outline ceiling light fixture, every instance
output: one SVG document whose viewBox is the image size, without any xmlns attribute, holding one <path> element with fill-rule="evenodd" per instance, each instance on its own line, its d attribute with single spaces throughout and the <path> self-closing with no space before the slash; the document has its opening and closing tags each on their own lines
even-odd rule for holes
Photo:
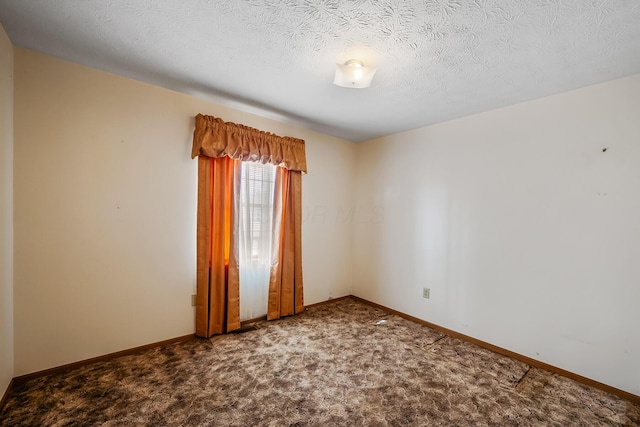
<svg viewBox="0 0 640 427">
<path fill-rule="evenodd" d="M 339 86 L 351 88 L 365 88 L 369 87 L 376 71 L 376 68 L 364 67 L 362 62 L 358 60 L 352 59 L 343 64 L 337 64 L 335 75 L 333 83 Z"/>
</svg>

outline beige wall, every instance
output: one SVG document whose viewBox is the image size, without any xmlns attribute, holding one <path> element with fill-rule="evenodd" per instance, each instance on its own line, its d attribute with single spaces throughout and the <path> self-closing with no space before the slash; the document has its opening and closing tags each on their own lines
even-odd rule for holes
<svg viewBox="0 0 640 427">
<path fill-rule="evenodd" d="M 189 301 L 195 286 L 196 161 L 189 159 L 194 116 L 200 112 L 272 132 L 306 139 L 310 174 L 303 177 L 303 202 L 306 212 L 326 212 L 325 217 L 306 215 L 303 227 L 305 300 L 308 304 L 351 293 L 351 238 L 349 224 L 327 217 L 351 204 L 355 146 L 348 142 L 181 94 L 18 48 L 15 52 L 15 375 L 19 375 L 194 332 L 194 313 Z"/>
<path fill-rule="evenodd" d="M 377 212 L 356 224 L 354 294 L 395 309 L 636 394 L 640 394 L 640 335 L 637 330 L 640 323 L 640 174 L 640 74 L 631 77 L 358 144 L 356 201 L 364 212 Z M 431 289 L 431 299 L 422 299 L 423 286 Z"/>
<path fill-rule="evenodd" d="M 13 351 L 14 347 L 13 336 L 13 194 L 13 47 L 1 25 L 0 27 L 0 399 L 4 393 L 13 375 L 14 370 L 13 361 Z"/>
</svg>

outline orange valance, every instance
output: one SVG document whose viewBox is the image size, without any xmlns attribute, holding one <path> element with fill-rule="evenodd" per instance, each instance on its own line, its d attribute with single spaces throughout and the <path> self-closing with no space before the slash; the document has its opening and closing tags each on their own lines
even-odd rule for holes
<svg viewBox="0 0 640 427">
<path fill-rule="evenodd" d="M 264 164 L 268 163 L 296 171 L 307 172 L 305 145 L 304 140 L 291 137 L 283 137 L 246 126 L 230 122 L 226 122 L 219 118 L 197 114 L 193 142 L 192 159 L 200 155 L 213 158 L 228 157 L 236 160 L 247 161 L 256 161 Z"/>
</svg>

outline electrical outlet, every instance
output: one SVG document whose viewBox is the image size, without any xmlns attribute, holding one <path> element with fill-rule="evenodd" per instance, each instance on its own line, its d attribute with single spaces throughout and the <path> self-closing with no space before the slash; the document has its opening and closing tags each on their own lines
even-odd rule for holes
<svg viewBox="0 0 640 427">
<path fill-rule="evenodd" d="M 192 306 L 196 306 L 197 301 L 197 297 L 196 294 L 192 294 L 191 297 L 191 304 Z"/>
<path fill-rule="evenodd" d="M 423 288 L 423 298 L 425 299 L 429 299 L 430 297 L 430 288 Z"/>
</svg>

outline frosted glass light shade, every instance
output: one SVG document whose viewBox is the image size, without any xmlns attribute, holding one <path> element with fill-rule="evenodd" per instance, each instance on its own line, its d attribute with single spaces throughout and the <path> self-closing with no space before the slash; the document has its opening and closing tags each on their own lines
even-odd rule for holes
<svg viewBox="0 0 640 427">
<path fill-rule="evenodd" d="M 350 60 L 343 64 L 336 64 L 336 70 L 333 83 L 339 86 L 351 88 L 366 88 L 370 86 L 376 71 L 376 68 L 364 67 L 361 61 L 354 60 Z"/>
</svg>

